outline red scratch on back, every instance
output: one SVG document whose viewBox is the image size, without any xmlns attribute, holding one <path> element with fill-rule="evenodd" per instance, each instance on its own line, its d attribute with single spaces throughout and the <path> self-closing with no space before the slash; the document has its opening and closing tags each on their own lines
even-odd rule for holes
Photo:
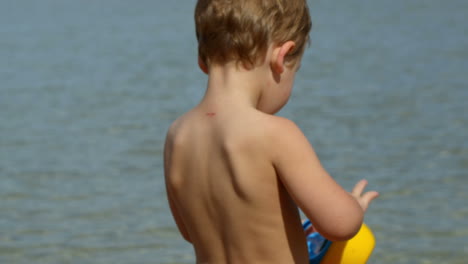
<svg viewBox="0 0 468 264">
<path fill-rule="evenodd" d="M 206 116 L 212 117 L 216 115 L 216 113 L 212 112 L 208 112 L 207 111 Z"/>
</svg>

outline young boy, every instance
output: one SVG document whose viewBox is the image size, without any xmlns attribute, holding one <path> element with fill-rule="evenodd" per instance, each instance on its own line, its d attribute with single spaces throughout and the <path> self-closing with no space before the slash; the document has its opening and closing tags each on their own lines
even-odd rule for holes
<svg viewBox="0 0 468 264">
<path fill-rule="evenodd" d="M 193 245 L 198 263 L 270 263 L 308 263 L 308 253 L 297 205 L 313 223 L 316 230 L 329 240 L 348 240 L 359 230 L 368 204 L 377 196 L 377 192 L 362 193 L 367 183 L 364 179 L 358 183 L 351 194 L 338 185 L 323 168 L 310 144 L 299 128 L 290 120 L 272 115 L 284 106 L 290 95 L 294 78 L 307 42 L 311 24 L 306 0 L 199 0 L 195 9 L 196 30 L 199 47 L 199 66 L 208 76 L 207 92 L 201 102 L 190 111 L 179 118 L 169 128 L 164 152 L 166 185 L 169 203 L 176 223 L 183 237 Z"/>
</svg>

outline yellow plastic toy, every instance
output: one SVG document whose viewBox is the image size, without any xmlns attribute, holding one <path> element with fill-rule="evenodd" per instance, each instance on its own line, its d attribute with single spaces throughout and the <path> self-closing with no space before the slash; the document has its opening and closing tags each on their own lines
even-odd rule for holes
<svg viewBox="0 0 468 264">
<path fill-rule="evenodd" d="M 369 258 L 375 246 L 375 239 L 373 234 L 369 227 L 365 224 L 363 224 L 360 229 L 358 233 L 351 239 L 347 241 L 332 242 L 327 252 L 324 256 L 320 263 L 323 264 L 365 264 Z"/>
<path fill-rule="evenodd" d="M 351 239 L 347 241 L 331 242 L 327 240 L 319 234 L 315 232 L 313 233 L 307 234 L 307 239 L 309 254 L 309 264 L 365 264 L 369 258 L 375 246 L 375 238 L 370 228 L 365 224 L 363 224 L 357 234 Z M 311 227 L 311 222 L 307 220 L 303 225 L 305 231 L 306 230 Z"/>
</svg>

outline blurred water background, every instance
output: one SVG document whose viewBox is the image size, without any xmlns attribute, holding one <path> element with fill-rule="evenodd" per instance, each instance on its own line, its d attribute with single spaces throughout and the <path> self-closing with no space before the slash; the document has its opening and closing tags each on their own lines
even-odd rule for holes
<svg viewBox="0 0 468 264">
<path fill-rule="evenodd" d="M 177 264 L 194 263 L 193 251 L 178 233 L 166 203 L 161 156 L 165 132 L 171 121 L 195 104 L 203 94 L 206 78 L 197 68 L 193 13 L 195 1 L 51 0 L 0 0 L 0 263 L 148 263 Z M 315 147 L 324 165 L 335 178 L 349 190 L 361 178 L 368 178 L 371 188 L 381 191 L 382 196 L 369 209 L 365 220 L 375 233 L 377 245 L 369 263 L 466 263 L 468 252 L 468 3 L 464 0 L 384 0 L 330 1 L 318 0 L 309 2 L 313 19 L 312 46 L 306 52 L 291 101 L 279 114 L 296 121 Z"/>
</svg>

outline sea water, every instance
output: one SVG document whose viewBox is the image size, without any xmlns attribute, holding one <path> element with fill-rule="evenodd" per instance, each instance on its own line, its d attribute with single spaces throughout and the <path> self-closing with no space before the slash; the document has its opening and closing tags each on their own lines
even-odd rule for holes
<svg viewBox="0 0 468 264">
<path fill-rule="evenodd" d="M 207 77 L 197 68 L 196 45 L 193 20 L 194 1 L 52 0 L 0 0 L 0 263 L 145 263 L 182 264 L 195 262 L 193 250 L 179 235 L 167 205 L 163 180 L 162 151 L 165 132 L 171 121 L 194 105 L 203 95 Z M 468 2 L 463 0 L 323 1 L 309 1 L 313 22 L 310 48 L 306 51 L 290 102 L 279 114 L 295 121 L 312 143 L 324 166 L 337 181 L 349 190 L 361 177 L 382 194 L 370 207 L 365 220 L 375 233 L 377 244 L 369 263 L 465 263 L 468 256 Z"/>
</svg>

